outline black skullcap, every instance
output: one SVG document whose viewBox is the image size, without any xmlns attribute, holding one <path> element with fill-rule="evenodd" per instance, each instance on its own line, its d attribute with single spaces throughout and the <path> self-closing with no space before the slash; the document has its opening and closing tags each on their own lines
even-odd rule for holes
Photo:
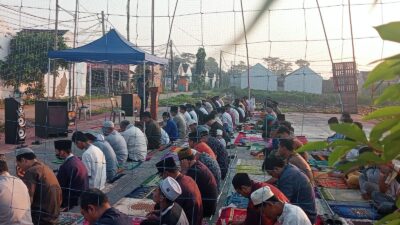
<svg viewBox="0 0 400 225">
<path fill-rule="evenodd" d="M 54 140 L 54 145 L 55 149 L 60 150 L 70 150 L 72 145 L 72 141 L 70 140 L 56 140 L 55 142 Z"/>
</svg>

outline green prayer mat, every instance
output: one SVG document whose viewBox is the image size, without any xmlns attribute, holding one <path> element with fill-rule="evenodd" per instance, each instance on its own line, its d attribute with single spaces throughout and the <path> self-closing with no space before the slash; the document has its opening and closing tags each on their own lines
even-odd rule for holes
<svg viewBox="0 0 400 225">
<path fill-rule="evenodd" d="M 57 164 L 63 164 L 64 162 L 64 160 L 60 159 L 56 159 L 52 161 L 52 163 Z"/>
<path fill-rule="evenodd" d="M 239 173 L 246 173 L 256 175 L 263 175 L 264 173 L 261 169 L 261 167 L 260 166 L 252 165 L 238 165 L 236 169 L 236 172 Z"/>
<path fill-rule="evenodd" d="M 155 174 L 151 176 L 146 179 L 142 184 L 142 186 L 151 187 L 158 186 L 161 180 L 161 177 L 157 174 Z"/>
<path fill-rule="evenodd" d="M 334 201 L 353 202 L 365 202 L 367 201 L 363 199 L 359 190 L 349 189 L 345 189 L 325 188 L 320 188 L 320 191 L 324 199 Z"/>
</svg>

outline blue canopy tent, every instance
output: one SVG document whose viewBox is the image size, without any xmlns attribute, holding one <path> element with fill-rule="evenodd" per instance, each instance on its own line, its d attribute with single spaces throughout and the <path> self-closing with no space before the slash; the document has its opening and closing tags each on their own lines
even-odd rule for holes
<svg viewBox="0 0 400 225">
<path fill-rule="evenodd" d="M 50 67 L 50 59 L 62 59 L 69 62 L 86 62 L 108 64 L 144 64 L 144 68 L 146 64 L 157 64 L 164 65 L 168 63 L 167 59 L 160 58 L 150 54 L 136 47 L 126 39 L 117 31 L 112 28 L 109 32 L 100 38 L 88 44 L 77 48 L 57 51 L 50 51 L 48 54 Z M 90 109 L 91 107 L 91 67 L 89 67 L 90 102 Z"/>
</svg>

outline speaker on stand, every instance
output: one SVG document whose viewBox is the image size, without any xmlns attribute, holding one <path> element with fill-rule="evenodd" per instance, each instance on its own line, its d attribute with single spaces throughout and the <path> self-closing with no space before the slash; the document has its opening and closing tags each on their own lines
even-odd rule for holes
<svg viewBox="0 0 400 225">
<path fill-rule="evenodd" d="M 10 98 L 6 98 L 5 101 L 5 143 L 8 144 L 21 144 L 21 145 L 25 143 L 26 133 L 26 123 L 25 114 L 23 106 L 24 106 L 22 99 Z"/>
</svg>

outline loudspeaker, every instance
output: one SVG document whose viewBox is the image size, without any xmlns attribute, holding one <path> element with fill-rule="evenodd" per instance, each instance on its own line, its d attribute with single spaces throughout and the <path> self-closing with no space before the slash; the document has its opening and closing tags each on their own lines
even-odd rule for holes
<svg viewBox="0 0 400 225">
<path fill-rule="evenodd" d="M 121 97 L 121 109 L 125 111 L 125 116 L 133 116 L 135 110 L 136 108 L 136 110 L 140 108 L 140 98 L 136 95 L 138 94 L 122 94 Z"/>
<path fill-rule="evenodd" d="M 53 100 L 49 101 L 41 100 L 37 100 L 35 103 L 35 136 L 43 138 L 47 138 L 51 136 L 66 136 L 68 133 L 68 103 L 65 101 Z"/>
<path fill-rule="evenodd" d="M 25 140 L 26 134 L 25 127 L 26 123 L 24 110 L 23 107 L 23 101 L 18 99 L 12 98 L 6 98 L 4 104 L 5 102 L 5 144 L 23 144 Z"/>
</svg>

